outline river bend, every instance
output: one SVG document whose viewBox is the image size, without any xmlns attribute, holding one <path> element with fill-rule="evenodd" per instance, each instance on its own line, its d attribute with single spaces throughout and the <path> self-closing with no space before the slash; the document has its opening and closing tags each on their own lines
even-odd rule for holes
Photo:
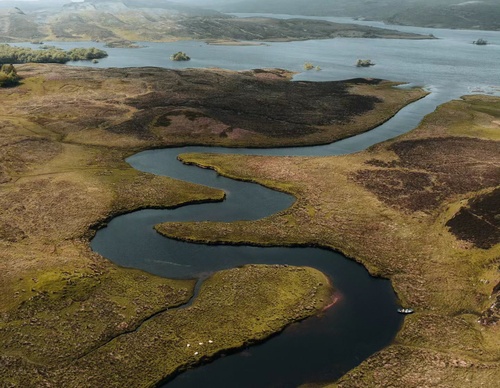
<svg viewBox="0 0 500 388">
<path fill-rule="evenodd" d="M 422 118 L 441 104 L 469 93 L 499 94 L 498 75 L 500 32 L 438 30 L 398 26 L 402 30 L 434 34 L 439 40 L 415 41 L 373 39 L 341 39 L 278 43 L 270 43 L 266 46 L 242 47 L 209 46 L 191 41 L 160 44 L 147 43 L 144 49 L 109 49 L 110 56 L 95 66 L 161 66 L 184 67 L 182 63 L 167 63 L 162 54 L 186 50 L 194 59 L 187 65 L 195 67 L 220 67 L 238 70 L 259 67 L 281 67 L 299 71 L 303 63 L 310 60 L 322 67 L 324 71 L 299 73 L 294 79 L 317 81 L 353 78 L 362 76 L 406 81 L 414 85 L 425 85 L 431 94 L 401 110 L 395 117 L 372 131 L 328 145 L 309 147 L 270 149 L 230 149 L 214 147 L 188 147 L 146 151 L 131 157 L 127 160 L 135 169 L 219 188 L 226 192 L 228 198 L 224 202 L 191 205 L 172 210 L 143 210 L 117 217 L 97 233 L 92 242 L 92 248 L 119 265 L 137 268 L 162 276 L 176 278 L 199 278 L 200 282 L 215 271 L 251 263 L 305 265 L 317 268 L 329 276 L 338 291 L 339 302 L 321 316 L 310 318 L 290 326 L 280 334 L 265 342 L 184 373 L 166 384 L 165 388 L 188 387 L 294 387 L 306 382 L 334 380 L 392 341 L 402 322 L 402 317 L 396 313 L 397 302 L 389 281 L 371 277 L 362 266 L 333 251 L 315 248 L 265 248 L 242 246 L 211 246 L 187 243 L 164 238 L 152 229 L 155 224 L 168 221 L 226 221 L 259 219 L 290 206 L 294 200 L 291 196 L 270 190 L 256 184 L 235 181 L 218 175 L 214 171 L 181 164 L 177 159 L 178 154 L 189 152 L 208 152 L 271 155 L 317 156 L 347 154 L 360 151 L 376 143 L 395 137 L 416 127 Z M 378 64 L 368 69 L 357 69 L 353 65 L 359 56 L 371 58 Z M 470 43 L 483 36 L 493 44 L 480 48 Z M 76 44 L 59 42 L 54 45 Z"/>
<path fill-rule="evenodd" d="M 392 341 L 402 322 L 402 317 L 398 314 L 396 298 L 388 280 L 372 278 L 362 266 L 336 252 L 317 248 L 268 248 L 241 246 L 191 244 L 166 238 L 153 231 L 153 225 L 168 221 L 229 221 L 258 219 L 289 207 L 295 199 L 289 195 L 274 191 L 253 183 L 237 181 L 220 176 L 214 171 L 182 164 L 176 159 L 179 154 L 187 152 L 209 152 L 278 155 L 335 155 L 356 152 L 385 139 L 391 138 L 416 126 L 423 115 L 433 110 L 440 101 L 431 95 L 402 109 L 392 120 L 369 132 L 325 146 L 271 149 L 231 149 L 216 147 L 187 147 L 145 151 L 128 158 L 127 162 L 137 169 L 222 189 L 227 195 L 224 202 L 190 205 L 171 210 L 149 209 L 119 216 L 98 232 L 91 245 L 94 250 L 122 266 L 139 268 L 158 275 L 173 278 L 205 278 L 213 272 L 246 264 L 285 264 L 315 267 L 329 276 L 338 293 L 339 301 L 322 315 L 292 325 L 279 335 L 264 343 L 182 374 L 165 387 L 233 386 L 244 387 L 293 387 L 305 382 L 334 380 Z"/>
</svg>

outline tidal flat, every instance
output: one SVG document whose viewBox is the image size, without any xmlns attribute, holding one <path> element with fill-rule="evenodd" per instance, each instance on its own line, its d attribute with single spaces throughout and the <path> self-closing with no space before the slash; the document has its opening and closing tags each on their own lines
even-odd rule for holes
<svg viewBox="0 0 500 388">
<path fill-rule="evenodd" d="M 95 379 L 117 386 L 125 375 L 145 386 L 151 386 L 183 369 L 204 362 L 224 350 L 237 348 L 277 333 L 290 323 L 316 313 L 329 303 L 332 287 L 323 274 L 311 268 L 252 266 L 222 272 L 207 280 L 191 308 L 175 309 L 192 299 L 195 280 L 172 280 L 117 266 L 89 249 L 89 239 L 113 216 L 144 208 L 175 207 L 190 203 L 224 200 L 223 191 L 133 170 L 123 159 L 139 150 L 184 144 L 274 146 L 286 137 L 292 145 L 331 141 L 365 131 L 386 120 L 407 104 L 426 95 L 421 89 L 396 90 L 391 82 L 359 79 L 344 82 L 308 83 L 290 83 L 291 73 L 283 70 L 260 70 L 241 72 L 218 70 L 173 71 L 154 68 L 101 70 L 50 65 L 23 65 L 16 68 L 23 78 L 21 86 L 0 90 L 2 97 L 0 168 L 0 265 L 1 351 L 0 374 L 7 386 L 38 386 L 46 384 L 95 385 Z M 267 101 L 269 111 L 261 112 L 255 105 L 228 97 L 242 89 Z M 187 340 L 204 342 L 213 340 L 213 347 L 186 353 Z M 143 347 L 145 342 L 152 348 L 175 348 L 167 360 Z M 293 103 L 286 111 L 277 93 L 289 93 Z M 286 121 L 287 114 L 300 124 L 285 126 L 273 116 L 280 114 Z M 185 333 L 165 329 L 179 322 L 186 324 Z M 214 331 L 224 329 L 225 338 L 205 331 L 212 324 Z M 328 109 L 340 100 L 345 105 L 343 110 Z M 244 294 L 246 303 L 228 303 Z M 147 364 L 143 374 L 128 374 Z M 188 333 L 199 333 L 204 339 L 190 338 Z M 224 326 L 227 312 L 234 320 Z M 257 275 L 260 287 L 254 288 Z M 132 356 L 142 352 L 144 357 Z"/>
</svg>

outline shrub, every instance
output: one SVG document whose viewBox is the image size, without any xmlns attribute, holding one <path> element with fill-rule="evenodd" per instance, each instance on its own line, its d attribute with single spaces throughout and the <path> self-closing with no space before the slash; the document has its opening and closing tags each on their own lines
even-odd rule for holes
<svg viewBox="0 0 500 388">
<path fill-rule="evenodd" d="M 473 44 L 478 45 L 487 45 L 488 43 L 487 41 L 481 38 L 479 39 L 478 40 L 473 42 Z"/>
<path fill-rule="evenodd" d="M 375 65 L 376 64 L 372 63 L 370 59 L 358 59 L 356 66 L 359 67 L 367 67 Z"/>
<path fill-rule="evenodd" d="M 12 64 L 5 64 L 1 66 L 0 71 L 0 87 L 13 86 L 18 84 L 20 79 L 20 78 L 17 73 L 17 72 Z"/>
<path fill-rule="evenodd" d="M 314 67 L 315 66 L 311 63 L 309 62 L 305 62 L 303 66 L 305 70 L 312 70 Z"/>
</svg>

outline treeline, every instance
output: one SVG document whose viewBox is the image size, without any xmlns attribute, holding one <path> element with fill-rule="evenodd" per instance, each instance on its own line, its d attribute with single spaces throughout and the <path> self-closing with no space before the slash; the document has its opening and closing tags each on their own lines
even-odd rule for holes
<svg viewBox="0 0 500 388">
<path fill-rule="evenodd" d="M 13 65 L 9 64 L 5 64 L 0 67 L 0 87 L 13 86 L 18 84 L 20 79 Z"/>
<path fill-rule="evenodd" d="M 35 49 L 20 47 L 16 47 L 5 44 L 0 44 L 0 63 L 18 64 L 23 63 L 66 63 L 70 61 L 87 60 L 99 59 L 109 56 L 105 51 L 93 47 L 91 48 L 76 48 L 66 51 L 62 49 L 51 46 L 46 46 L 41 49 Z"/>
</svg>

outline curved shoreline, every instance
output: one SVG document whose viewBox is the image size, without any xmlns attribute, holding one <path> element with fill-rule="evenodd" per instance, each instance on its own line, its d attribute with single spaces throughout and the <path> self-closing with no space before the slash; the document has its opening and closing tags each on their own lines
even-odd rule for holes
<svg viewBox="0 0 500 388">
<path fill-rule="evenodd" d="M 307 247 L 321 249 L 328 251 L 341 253 L 341 251 L 331 246 L 322 246 L 318 244 L 280 244 L 281 247 L 288 246 L 296 248 L 298 247 L 303 248 Z M 365 263 L 363 263 L 355 258 L 355 256 L 350 256 L 349 259 L 370 273 L 370 276 L 376 277 L 380 277 L 379 271 Z M 205 166 L 195 163 L 196 166 L 205 169 L 211 169 L 219 175 L 234 179 L 235 177 L 209 166 Z M 267 245 L 261 242 L 255 244 L 247 243 L 237 244 L 233 243 L 227 243 L 228 245 L 237 246 L 239 245 L 243 247 L 248 246 L 262 247 L 267 246 L 276 246 L 275 244 Z M 406 106 L 399 109 L 389 118 L 383 121 L 384 123 L 388 122 L 402 109 L 430 95 L 427 93 Z M 263 185 L 263 183 L 253 179 L 244 179 L 238 178 L 239 181 Z M 206 242 L 205 240 L 202 244 L 215 246 L 224 244 L 226 243 L 221 241 L 217 242 Z M 280 190 L 279 188 L 273 187 L 272 190 L 277 190 L 287 194 L 291 194 L 290 192 L 284 189 Z M 178 241 L 188 241 L 200 244 L 200 241 L 195 241 L 185 238 Z M 168 147 L 169 150 L 180 148 L 178 147 Z M 179 154 L 178 160 L 182 160 L 182 156 Z M 209 149 L 214 147 L 205 147 Z M 285 208 L 280 211 L 287 210 Z M 371 132 L 368 130 L 364 132 Z M 288 148 L 287 146 L 282 148 Z M 156 225 L 154 229 L 157 229 Z M 171 382 L 171 379 L 167 380 Z"/>
<path fill-rule="evenodd" d="M 164 387 L 174 380 L 179 376 L 188 371 L 213 362 L 224 357 L 239 353 L 244 349 L 252 346 L 262 344 L 273 339 L 283 333 L 290 326 L 315 316 L 321 315 L 325 311 L 335 305 L 336 301 L 338 300 L 335 294 L 334 286 L 331 284 L 330 279 L 327 278 L 330 291 L 330 298 L 332 299 L 332 303 L 324 306 L 320 309 L 317 309 L 312 315 L 300 317 L 294 320 L 291 320 L 279 330 L 273 332 L 267 336 L 260 339 L 256 338 L 249 339 L 242 343 L 241 346 L 222 349 L 209 356 L 205 356 L 199 359 L 199 361 L 191 365 L 182 365 L 173 373 L 164 379 L 158 382 L 153 386 L 158 387 Z M 191 300 L 185 305 L 180 306 L 177 308 L 183 308 L 188 307 L 192 304 L 199 293 L 199 287 L 201 287 L 201 283 L 207 279 L 199 279 L 197 283 L 196 289 Z M 328 292 L 326 288 L 324 292 Z"/>
<path fill-rule="evenodd" d="M 358 267 L 360 271 L 365 272 L 365 267 L 359 263 L 353 261 L 352 264 Z M 330 252 L 334 252 L 332 251 L 332 247 L 320 247 L 322 248 L 317 248 L 315 249 L 320 249 L 330 254 Z M 399 321 L 401 318 L 400 316 L 396 316 L 398 317 L 394 317 Z M 255 246 L 261 246 L 264 244 L 259 244 Z M 290 249 L 301 249 L 296 247 Z M 300 247 L 303 249 L 305 249 L 303 245 Z M 250 244 L 245 244 L 246 247 L 250 246 L 248 245 Z M 263 184 L 259 183 L 257 184 L 260 186 Z M 226 174 L 218 174 L 221 175 L 221 176 Z M 286 190 L 282 191 L 286 193 Z M 393 311 L 395 312 L 395 308 Z M 134 165 L 134 163 L 131 164 Z M 398 325 L 397 325 L 398 327 L 400 326 Z"/>
<path fill-rule="evenodd" d="M 118 217 L 133 213 L 138 211 L 145 210 L 174 210 L 185 206 L 201 204 L 214 203 L 218 203 L 223 201 L 226 197 L 226 193 L 222 193 L 224 194 L 219 198 L 198 199 L 188 200 L 174 205 L 168 206 L 143 206 L 128 210 L 114 212 L 109 214 L 106 218 L 97 222 L 89 227 L 87 236 L 89 241 L 89 246 L 92 239 L 99 230 L 104 228 L 108 226 L 109 222 Z"/>
<path fill-rule="evenodd" d="M 217 167 L 217 173 L 264 184 L 277 181 L 274 188 L 288 182 L 302 194 L 302 205 L 266 220 L 239 223 L 215 222 L 206 224 L 173 222 L 165 234 L 182 239 L 184 234 L 192 241 L 205 243 L 248 244 L 266 239 L 269 245 L 282 244 L 282 241 L 316 241 L 314 237 L 325 221 L 336 218 L 330 212 L 335 201 L 325 208 L 327 196 L 317 197 L 318 191 L 333 193 L 336 187 L 355 172 L 363 170 L 361 185 L 368 179 L 378 182 L 383 175 L 374 175 L 419 166 L 419 172 L 436 177 L 438 183 L 443 175 L 460 183 L 442 194 L 447 185 L 434 185 L 429 192 L 441 199 L 434 204 L 432 197 L 422 202 L 419 198 L 419 190 L 410 190 L 410 201 L 393 202 L 403 195 L 380 186 L 367 185 L 352 192 L 364 196 L 352 203 L 370 208 L 368 218 L 358 214 L 361 208 L 356 206 L 351 213 L 355 220 L 343 235 L 355 239 L 350 243 L 354 246 L 359 237 L 352 228 L 359 226 L 357 221 L 369 221 L 373 215 L 382 216 L 380 222 L 374 221 L 380 229 L 366 229 L 366 238 L 377 246 L 360 245 L 363 261 L 381 264 L 381 268 L 393 277 L 407 304 L 419 312 L 411 316 L 398 335 L 398 342 L 387 348 L 341 380 L 340 386 L 353 386 L 360 372 L 370 375 L 374 364 L 383 370 L 385 360 L 401 360 L 404 365 L 400 368 L 406 373 L 412 374 L 411 362 L 423 361 L 421 369 L 431 368 L 443 378 L 460 379 L 458 371 L 433 365 L 431 357 L 467 359 L 467 363 L 483 365 L 471 371 L 481 381 L 494 381 L 487 371 L 481 372 L 481 368 L 495 368 L 493 361 L 498 351 L 491 337 L 495 335 L 495 327 L 478 318 L 495 314 L 495 302 L 491 302 L 498 290 L 493 260 L 500 246 L 494 244 L 491 249 L 482 249 L 471 241 L 463 241 L 446 228 L 446 221 L 461 209 L 466 209 L 466 203 L 480 199 L 485 192 L 494 192 L 498 184 L 498 134 L 488 125 L 490 121 L 495 124 L 499 117 L 498 98 L 476 96 L 450 102 L 442 106 L 413 132 L 404 137 L 373 148 L 363 154 L 333 158 L 281 158 L 190 154 L 184 158 L 184 162 Z M 306 204 L 329 215 L 315 222 L 308 219 Z M 460 155 L 466 155 L 476 162 L 457 170 L 453 167 L 460 159 Z M 461 286 L 450 289 L 440 280 L 445 276 Z M 287 221 L 291 219 L 299 220 L 302 215 L 305 219 L 303 226 L 288 226 Z M 316 190 L 310 188 L 321 179 L 333 180 L 332 184 L 322 185 Z M 324 241 L 343 242 L 332 232 L 323 237 Z M 328 167 L 341 169 L 338 174 L 332 173 L 329 179 L 323 174 Z M 492 350 L 484 355 L 475 353 L 473 349 L 482 349 L 490 345 Z M 384 231 L 391 235 L 392 244 L 383 243 Z M 345 191 L 353 188 L 360 179 L 351 179 Z M 469 295 L 483 293 L 480 303 Z M 456 268 L 456 260 L 463 260 L 466 254 L 469 259 Z M 367 253 L 375 250 L 380 256 L 371 258 Z M 466 280 L 472 278 L 481 286 L 476 286 Z M 272 234 L 281 228 L 289 232 Z M 403 183 L 412 178 L 402 175 Z M 464 153 L 456 154 L 456 149 L 462 149 Z M 303 183 L 306 176 L 313 176 Z M 303 185 L 309 187 L 304 193 Z M 486 207 L 484 211 L 495 211 Z M 417 146 L 418 151 L 410 152 Z"/>
</svg>

